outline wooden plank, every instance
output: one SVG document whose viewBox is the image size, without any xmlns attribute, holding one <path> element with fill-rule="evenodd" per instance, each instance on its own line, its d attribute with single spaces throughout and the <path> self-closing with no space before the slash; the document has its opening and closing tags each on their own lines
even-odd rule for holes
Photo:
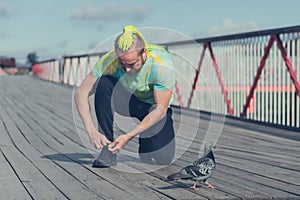
<svg viewBox="0 0 300 200">
<path fill-rule="evenodd" d="M 261 176 L 254 174 L 253 173 L 241 170 L 237 170 L 231 166 L 220 164 L 219 168 L 221 169 L 217 170 L 216 169 L 215 177 L 222 177 L 222 179 L 226 179 L 226 182 L 239 185 L 250 188 L 258 192 L 269 196 L 270 197 L 274 197 L 281 198 L 279 197 L 293 198 L 300 197 L 299 191 L 299 187 L 289 184 L 282 182 L 279 180 L 275 180 L 271 178 Z"/>
<path fill-rule="evenodd" d="M 0 119 L 0 139 L 1 137 L 0 144 L 0 148 L 3 145 L 12 145 L 12 144 L 9 137 L 6 133 L 5 125 L 2 119 Z M 2 108 L 1 103 L 0 105 L 0 117 L 4 115 L 1 114 L 4 112 L 1 112 Z"/>
<path fill-rule="evenodd" d="M 292 156 L 288 157 L 284 155 L 281 155 L 277 153 L 270 153 L 264 152 L 258 151 L 260 152 L 241 151 L 241 150 L 224 147 L 222 145 L 222 151 L 218 153 L 220 156 L 225 157 L 231 157 L 241 159 L 247 158 L 248 160 L 256 163 L 260 163 L 268 165 L 271 167 L 276 167 L 282 169 L 283 171 L 287 170 L 291 170 L 295 172 L 300 172 L 300 164 L 296 162 L 298 161 Z"/>
<path fill-rule="evenodd" d="M 10 164 L 6 159 L 2 151 L 2 147 L 0 145 L 0 199 L 32 199 L 32 198 L 28 192 L 19 179 L 19 178 Z"/>
<path fill-rule="evenodd" d="M 5 95 L 4 97 L 3 91 L 0 90 L 0 95 L 1 99 L 0 104 L 0 138 L 1 138 L 0 142 L 0 146 L 3 145 L 12 145 L 12 143 L 7 133 L 4 121 L 3 120 L 5 119 L 3 119 L 7 114 L 5 110 L 4 109 L 5 105 L 2 105 L 4 100 L 5 100 Z"/>
<path fill-rule="evenodd" d="M 234 140 L 238 140 L 241 142 L 236 143 L 232 143 L 235 145 L 246 144 L 248 145 L 243 148 L 250 148 L 254 150 L 259 149 L 257 150 L 263 149 L 268 150 L 272 152 L 272 148 L 276 146 L 278 150 L 284 149 L 282 150 L 287 150 L 296 152 L 295 147 L 299 146 L 299 141 L 295 141 L 287 139 L 274 136 L 272 136 L 261 133 L 244 130 L 240 130 L 237 132 L 233 133 L 227 132 L 223 132 L 222 136 L 226 138 L 221 138 L 224 139 L 231 140 L 230 139 Z"/>
<path fill-rule="evenodd" d="M 43 199 L 51 197 L 59 199 L 65 199 L 66 197 L 61 192 L 57 190 L 55 186 L 49 182 L 43 174 L 30 162 L 17 150 L 14 147 L 10 146 L 4 146 L 6 147 L 2 147 L 2 151 L 9 161 L 13 169 L 18 176 L 20 180 L 32 197 L 36 199 Z"/>
<path fill-rule="evenodd" d="M 277 180 L 281 180 L 288 183 L 298 185 L 300 188 L 299 179 L 300 181 L 299 172 L 296 172 L 292 170 L 285 170 L 285 169 L 273 166 L 270 166 L 266 164 L 261 163 L 253 162 L 243 159 L 239 159 L 231 157 L 230 159 L 223 159 L 221 160 L 224 164 L 233 166 L 237 168 L 245 170 L 255 174 L 258 174 L 262 176 L 271 178 Z"/>
</svg>

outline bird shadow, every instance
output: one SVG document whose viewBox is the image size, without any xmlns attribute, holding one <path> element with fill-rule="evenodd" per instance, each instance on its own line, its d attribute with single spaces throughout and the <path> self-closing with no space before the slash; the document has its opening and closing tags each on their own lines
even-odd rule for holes
<svg viewBox="0 0 300 200">
<path fill-rule="evenodd" d="M 191 188 L 193 184 L 192 183 L 188 184 L 190 183 L 178 182 L 179 181 L 175 182 L 172 182 L 168 181 L 171 185 L 160 187 L 158 189 L 166 190 L 171 189 L 180 188 L 185 189 L 189 189 Z M 198 189 L 199 188 L 202 188 L 203 186 L 199 184 L 197 184 Z"/>
</svg>

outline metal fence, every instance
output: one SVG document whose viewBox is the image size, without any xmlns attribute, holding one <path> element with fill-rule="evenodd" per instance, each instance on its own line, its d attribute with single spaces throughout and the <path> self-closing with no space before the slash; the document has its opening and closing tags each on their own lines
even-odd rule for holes
<svg viewBox="0 0 300 200">
<path fill-rule="evenodd" d="M 276 29 L 217 37 L 176 42 L 163 44 L 173 55 L 175 66 L 177 73 L 177 82 L 174 93 L 178 100 L 173 103 L 181 106 L 214 113 L 222 114 L 291 127 L 300 127 L 300 87 L 299 83 L 300 77 L 300 26 Z M 89 73 L 95 63 L 104 53 L 89 54 L 72 56 L 66 56 L 60 59 L 53 59 L 37 63 L 33 67 L 33 74 L 47 80 L 77 86 L 81 83 L 87 73 Z"/>
</svg>

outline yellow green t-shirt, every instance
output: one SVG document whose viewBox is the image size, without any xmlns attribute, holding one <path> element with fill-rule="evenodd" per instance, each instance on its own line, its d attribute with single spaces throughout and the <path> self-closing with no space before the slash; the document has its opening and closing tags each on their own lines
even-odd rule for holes
<svg viewBox="0 0 300 200">
<path fill-rule="evenodd" d="M 130 92 L 134 94 L 138 99 L 147 103 L 154 104 L 154 99 L 153 90 L 172 90 L 174 86 L 176 81 L 174 68 L 174 64 L 171 56 L 169 52 L 163 48 L 159 46 L 153 45 L 147 45 L 145 48 L 147 56 L 146 60 L 140 71 L 134 76 L 127 74 L 123 67 L 120 63 L 116 54 L 114 50 L 110 51 L 99 59 L 99 60 L 94 66 L 91 73 L 95 78 L 99 78 L 103 75 L 111 75 L 120 81 L 123 86 Z M 171 103 L 173 98 L 170 99 L 169 106 Z"/>
</svg>

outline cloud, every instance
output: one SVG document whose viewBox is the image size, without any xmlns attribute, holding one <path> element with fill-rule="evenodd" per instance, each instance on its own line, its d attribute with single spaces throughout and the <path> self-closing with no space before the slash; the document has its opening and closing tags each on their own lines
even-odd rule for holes
<svg viewBox="0 0 300 200">
<path fill-rule="evenodd" d="M 176 30 L 171 29 L 167 28 L 155 27 L 146 27 L 140 29 L 141 33 L 143 34 L 146 39 L 148 43 L 153 43 L 157 44 L 173 42 L 179 41 L 193 39 L 187 35 Z"/>
<path fill-rule="evenodd" d="M 95 40 L 94 40 L 90 41 L 90 42 L 87 46 L 88 49 L 92 49 L 96 47 L 98 44 L 99 43 Z"/>
<path fill-rule="evenodd" d="M 12 14 L 12 10 L 10 6 L 6 4 L 2 3 L 0 3 L 0 18 L 2 17 L 6 18 L 11 16 Z"/>
<path fill-rule="evenodd" d="M 62 41 L 58 44 L 59 49 L 60 48 L 64 48 L 68 46 L 69 42 L 69 40 L 67 39 Z"/>
<path fill-rule="evenodd" d="M 239 33 L 252 31 L 257 30 L 260 28 L 258 24 L 254 21 L 252 21 L 242 24 L 238 24 L 234 22 L 230 19 L 225 19 L 223 22 L 223 24 L 219 26 L 220 25 L 213 26 L 209 29 L 208 34 L 210 36 L 224 35 L 233 34 Z"/>
<path fill-rule="evenodd" d="M 14 50 L 9 47 L 4 46 L 0 46 L 0 55 L 3 55 L 7 57 L 11 57 L 15 58 L 18 62 L 22 61 L 21 62 L 25 63 L 27 54 L 25 54 L 29 52 L 28 51 L 27 49 L 14 49 Z"/>
<path fill-rule="evenodd" d="M 125 19 L 127 20 L 142 21 L 146 18 L 148 13 L 149 13 L 150 9 L 146 4 L 142 4 L 134 6 L 129 6 L 124 4 L 116 3 L 105 4 L 102 6 L 97 6 L 93 5 L 89 2 L 87 2 L 81 6 L 77 9 L 73 10 L 71 17 L 72 20 L 93 20 L 114 21 L 119 21 L 120 19 L 124 20 Z"/>
<path fill-rule="evenodd" d="M 0 38 L 9 38 L 10 36 L 8 33 L 1 31 L 0 32 Z"/>
</svg>

